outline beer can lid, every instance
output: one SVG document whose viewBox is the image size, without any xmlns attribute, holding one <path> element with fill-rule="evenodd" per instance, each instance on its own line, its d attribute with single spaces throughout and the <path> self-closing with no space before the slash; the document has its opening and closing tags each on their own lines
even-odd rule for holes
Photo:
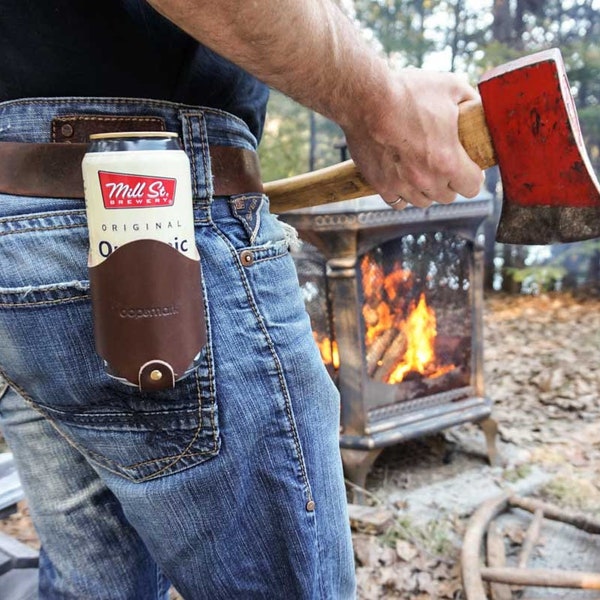
<svg viewBox="0 0 600 600">
<path fill-rule="evenodd" d="M 90 140 L 114 139 L 117 138 L 177 138 L 178 134 L 174 132 L 158 131 L 134 131 L 132 132 L 113 132 L 93 134 L 89 136 Z"/>
</svg>

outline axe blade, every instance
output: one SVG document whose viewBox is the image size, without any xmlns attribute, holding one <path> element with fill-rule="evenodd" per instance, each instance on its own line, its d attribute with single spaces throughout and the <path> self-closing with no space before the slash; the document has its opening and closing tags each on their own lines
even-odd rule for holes
<svg viewBox="0 0 600 600">
<path fill-rule="evenodd" d="M 584 144 L 574 103 L 561 54 L 558 49 L 551 49 L 522 58 L 492 70 L 485 74 L 479 84 L 485 118 L 501 173 L 504 198 L 496 238 L 499 242 L 515 244 L 548 244 L 558 242 L 569 242 L 600 237 L 600 186 L 594 172 Z"/>
</svg>

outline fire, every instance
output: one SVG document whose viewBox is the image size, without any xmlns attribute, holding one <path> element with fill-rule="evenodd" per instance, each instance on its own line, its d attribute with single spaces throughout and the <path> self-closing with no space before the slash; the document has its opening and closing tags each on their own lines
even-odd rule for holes
<svg viewBox="0 0 600 600">
<path fill-rule="evenodd" d="M 389 376 L 388 383 L 392 384 L 401 382 L 407 373 L 414 371 L 425 375 L 430 364 L 435 359 L 434 344 L 437 333 L 437 325 L 435 313 L 426 303 L 425 295 L 421 294 L 418 304 L 404 322 L 399 325 L 406 338 L 408 346 L 402 361 L 397 365 Z"/>
<path fill-rule="evenodd" d="M 421 294 L 416 304 L 406 302 L 414 285 L 412 273 L 396 265 L 389 274 L 385 274 L 383 268 L 367 255 L 363 259 L 361 266 L 364 296 L 365 300 L 362 312 L 365 324 L 365 344 L 367 352 L 367 369 L 370 375 L 378 377 L 390 384 L 401 383 L 409 373 L 417 373 L 430 378 L 438 377 L 454 369 L 454 365 L 438 366 L 435 351 L 435 345 L 437 334 L 437 324 L 435 311 L 428 306 L 425 294 Z"/>
<path fill-rule="evenodd" d="M 370 376 L 390 384 L 400 383 L 411 373 L 417 373 L 428 378 L 437 378 L 455 369 L 454 364 L 440 365 L 436 356 L 437 320 L 434 309 L 428 305 L 425 293 L 421 293 L 417 302 L 410 300 L 415 285 L 412 273 L 398 264 L 386 275 L 382 266 L 366 254 L 361 263 L 362 283 L 364 295 L 362 314 L 365 325 L 365 340 L 367 371 Z M 337 342 L 313 331 L 314 338 L 324 363 L 338 369 L 340 362 Z"/>
<path fill-rule="evenodd" d="M 393 324 L 393 316 L 388 305 L 382 302 L 377 305 L 376 308 L 372 309 L 366 304 L 363 308 L 363 318 L 367 324 L 366 339 L 367 345 L 372 343 L 381 333 L 389 329 Z"/>
<path fill-rule="evenodd" d="M 338 345 L 334 339 L 333 343 L 328 337 L 325 337 L 320 340 L 316 332 L 312 333 L 319 349 L 323 362 L 328 365 L 332 365 L 337 370 L 340 364 L 339 358 Z"/>
<path fill-rule="evenodd" d="M 398 294 L 406 290 L 411 279 L 411 273 L 398 267 L 386 276 L 381 266 L 374 261 L 370 261 L 364 258 L 361 265 L 364 293 L 367 300 L 363 307 L 362 313 L 367 328 L 365 341 L 368 346 L 382 333 L 394 326 L 395 317 L 389 305 L 385 300 L 386 298 L 391 301 L 395 300 Z"/>
</svg>

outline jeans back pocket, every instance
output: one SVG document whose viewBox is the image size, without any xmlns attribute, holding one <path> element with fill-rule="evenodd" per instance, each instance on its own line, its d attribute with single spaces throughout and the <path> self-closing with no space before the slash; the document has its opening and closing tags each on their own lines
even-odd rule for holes
<svg viewBox="0 0 600 600">
<path fill-rule="evenodd" d="M 0 218 L 0 372 L 33 407 L 45 415 L 66 438 L 92 461 L 131 480 L 140 481 L 179 471 L 204 461 L 218 453 L 220 444 L 210 335 L 194 372 L 169 391 L 145 393 L 111 379 L 104 371 L 103 362 L 95 352 L 87 264 L 87 230 L 84 210 L 52 210 L 52 201 L 40 199 L 40 211 L 33 213 Z M 23 202 L 18 198 L 0 196 L 0 204 Z M 198 311 L 206 311 L 205 306 L 198 306 Z"/>
</svg>

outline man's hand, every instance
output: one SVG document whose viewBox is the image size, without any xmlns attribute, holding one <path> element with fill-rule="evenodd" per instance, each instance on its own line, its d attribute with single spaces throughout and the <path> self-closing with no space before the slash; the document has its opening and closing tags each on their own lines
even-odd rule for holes
<svg viewBox="0 0 600 600">
<path fill-rule="evenodd" d="M 458 140 L 458 103 L 475 97 L 475 91 L 456 75 L 428 73 L 410 69 L 394 74 L 383 60 L 367 44 L 333 0 L 147 0 L 160 12 L 202 43 L 278 90 L 339 124 L 346 134 L 350 152 L 360 171 L 378 193 L 396 208 L 403 208 L 409 202 L 417 206 L 427 206 L 434 201 L 450 203 L 458 193 L 470 197 L 476 195 L 482 183 L 482 171 L 467 155 Z"/>
<path fill-rule="evenodd" d="M 390 76 L 388 92 L 384 97 L 377 89 L 368 105 L 372 113 L 351 123 L 345 130 L 350 152 L 359 170 L 387 202 L 401 209 L 408 203 L 421 207 L 428 207 L 432 202 L 449 203 L 456 198 L 457 193 L 471 198 L 479 192 L 484 179 L 481 170 L 470 158 L 458 140 L 458 104 L 477 97 L 475 90 L 460 77 L 449 73 L 435 73 L 414 69 L 407 69 Z"/>
</svg>

